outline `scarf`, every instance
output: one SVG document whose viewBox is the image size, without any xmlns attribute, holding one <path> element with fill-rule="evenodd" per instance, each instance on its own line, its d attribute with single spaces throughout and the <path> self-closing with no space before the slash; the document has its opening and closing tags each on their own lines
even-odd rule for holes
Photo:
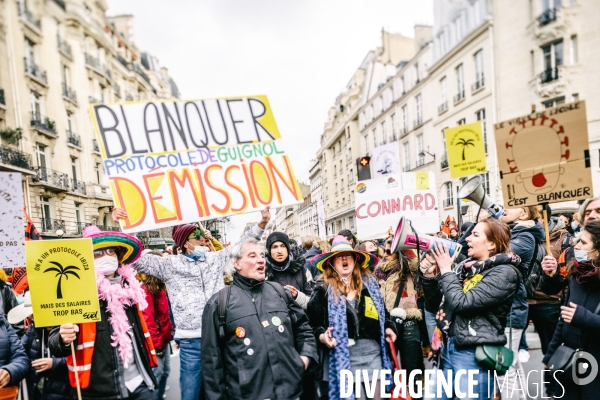
<svg viewBox="0 0 600 400">
<path fill-rule="evenodd" d="M 401 270 L 402 267 L 398 258 L 394 260 L 387 261 L 378 265 L 374 272 L 375 277 L 380 280 L 387 281 L 388 278 L 395 273 Z"/>
<path fill-rule="evenodd" d="M 575 280 L 579 283 L 589 288 L 596 288 L 600 286 L 600 280 L 599 276 L 600 268 L 595 267 L 592 261 L 588 260 L 584 262 L 580 262 L 573 258 L 575 267 L 573 272 Z"/>
<path fill-rule="evenodd" d="M 125 368 L 128 368 L 128 362 L 133 356 L 133 348 L 131 339 L 128 333 L 131 329 L 125 308 L 137 304 L 140 310 L 146 309 L 147 305 L 145 298 L 145 293 L 140 282 L 136 278 L 135 272 L 130 265 L 123 265 L 118 269 L 118 273 L 121 277 L 121 284 L 111 284 L 110 280 L 100 273 L 96 273 L 96 278 L 99 298 L 107 302 L 107 311 L 110 316 L 108 317 L 112 330 L 111 338 L 113 347 L 117 347 L 120 356 Z"/>
<path fill-rule="evenodd" d="M 341 370 L 351 370 L 350 359 L 350 355 L 348 343 L 348 333 L 346 308 L 347 300 L 343 294 L 339 293 L 339 296 L 335 296 L 333 287 L 329 285 L 328 292 L 328 303 L 329 327 L 333 327 L 332 335 L 335 339 L 337 343 L 336 347 L 329 350 L 329 399 L 340 399 L 340 376 Z M 387 351 L 385 336 L 384 322 L 385 318 L 385 309 L 382 296 L 377 281 L 372 277 L 367 275 L 363 275 L 363 283 L 367 289 L 376 307 L 379 316 L 380 330 L 380 341 L 382 360 L 382 370 L 391 370 L 391 365 Z M 353 393 L 348 399 L 355 399 Z"/>
<path fill-rule="evenodd" d="M 266 263 L 274 270 L 278 272 L 282 272 L 288 269 L 291 263 L 294 259 L 293 255 L 290 251 L 288 258 L 282 262 L 278 262 L 271 258 L 272 257 L 268 254 L 267 253 L 266 259 Z"/>
</svg>

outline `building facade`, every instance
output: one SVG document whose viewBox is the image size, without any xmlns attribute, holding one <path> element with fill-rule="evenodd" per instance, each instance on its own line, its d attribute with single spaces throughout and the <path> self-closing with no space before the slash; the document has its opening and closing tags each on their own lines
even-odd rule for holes
<svg viewBox="0 0 600 400">
<path fill-rule="evenodd" d="M 159 66 L 157 60 L 146 55 L 146 62 L 133 41 L 131 26 L 132 16 L 106 17 L 106 1 L 60 0 L 46 1 L 19 0 L 1 2 L 0 7 L 0 135 L 0 170 L 22 172 L 25 207 L 43 237 L 78 237 L 86 225 L 96 224 L 105 229 L 118 229 L 111 221 L 112 196 L 89 115 L 88 106 L 95 103 L 145 100 L 178 96 L 178 91 L 167 70 Z"/>
</svg>

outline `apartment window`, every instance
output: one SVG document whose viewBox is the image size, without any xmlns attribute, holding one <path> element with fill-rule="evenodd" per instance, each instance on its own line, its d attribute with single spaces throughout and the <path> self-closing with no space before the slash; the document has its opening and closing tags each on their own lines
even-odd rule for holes
<svg viewBox="0 0 600 400">
<path fill-rule="evenodd" d="M 442 105 L 447 103 L 447 81 L 446 77 L 443 77 L 440 81 L 440 89 Z"/>
<path fill-rule="evenodd" d="M 484 140 L 485 150 L 487 154 L 487 133 L 486 120 L 486 116 L 485 109 L 482 109 L 476 112 L 476 120 L 481 121 Z"/>
<path fill-rule="evenodd" d="M 402 107 L 403 113 L 403 129 L 404 133 L 408 132 L 409 131 L 408 124 L 408 109 L 407 105 L 405 105 Z"/>
<path fill-rule="evenodd" d="M 35 43 L 26 38 L 25 41 L 25 60 L 28 67 L 30 67 L 33 63 L 34 65 L 36 60 L 35 53 Z"/>
<path fill-rule="evenodd" d="M 99 88 L 100 102 L 103 103 L 105 102 L 105 87 L 103 85 L 99 85 Z"/>
<path fill-rule="evenodd" d="M 354 219 L 353 217 L 349 217 L 349 227 L 351 230 L 354 229 Z"/>
<path fill-rule="evenodd" d="M 416 96 L 416 104 L 417 120 L 417 124 L 420 125 L 423 123 L 422 106 L 422 98 L 421 94 L 420 94 Z"/>
<path fill-rule="evenodd" d="M 347 127 L 346 130 L 346 138 L 349 139 L 350 139 L 350 127 Z"/>
<path fill-rule="evenodd" d="M 410 169 L 410 153 L 409 142 L 405 142 L 403 145 L 404 152 L 405 168 L 404 166 L 405 171 L 409 171 Z"/>
<path fill-rule="evenodd" d="M 542 0 L 542 5 L 543 11 L 547 11 L 556 7 L 561 6 L 562 0 Z"/>
<path fill-rule="evenodd" d="M 461 64 L 454 70 L 456 71 L 457 87 L 457 96 L 460 99 L 464 98 L 464 71 L 463 64 Z"/>
<path fill-rule="evenodd" d="M 382 142 L 382 144 L 386 144 L 387 140 L 386 123 L 386 121 L 383 121 L 381 124 Z"/>
<path fill-rule="evenodd" d="M 565 97 L 564 96 L 543 102 L 544 107 L 547 108 L 552 108 L 557 106 L 558 105 L 565 103 Z"/>
<path fill-rule="evenodd" d="M 364 137 L 365 141 L 365 152 L 368 153 L 370 152 L 369 134 L 368 132 L 367 133 Z"/>
<path fill-rule="evenodd" d="M 45 227 L 50 227 L 51 225 L 52 214 L 51 211 L 51 201 L 49 197 L 41 197 L 40 200 L 41 216 L 43 224 L 42 230 L 47 230 L 43 228 Z"/>
<path fill-rule="evenodd" d="M 81 203 L 75 203 L 75 211 L 76 223 L 79 224 L 82 222 L 82 216 L 81 211 L 82 213 L 81 207 Z"/>
<path fill-rule="evenodd" d="M 71 164 L 72 176 L 73 180 L 77 181 L 78 180 L 78 176 L 77 169 L 78 171 L 77 164 L 77 158 L 73 157 L 71 157 Z"/>
<path fill-rule="evenodd" d="M 96 163 L 95 172 L 96 172 L 97 184 L 101 184 L 101 165 L 100 163 Z"/>
<path fill-rule="evenodd" d="M 420 81 L 419 67 L 418 62 L 414 65 L 415 81 L 415 85 L 419 83 Z"/>
<path fill-rule="evenodd" d="M 465 34 L 464 19 L 465 21 L 464 16 L 462 12 L 457 15 L 454 21 L 456 36 L 456 41 L 459 42 Z"/>
<path fill-rule="evenodd" d="M 578 63 L 578 50 L 577 45 L 578 43 L 576 34 L 570 37 L 570 60 L 571 64 L 575 64 Z"/>
<path fill-rule="evenodd" d="M 543 53 L 544 71 L 551 71 L 562 65 L 563 65 L 563 41 L 562 40 L 543 46 L 542 49 Z"/>
<path fill-rule="evenodd" d="M 531 76 L 535 76 L 536 71 L 535 70 L 535 57 L 534 52 L 532 49 L 530 52 L 530 62 Z"/>
<path fill-rule="evenodd" d="M 452 182 L 447 182 L 446 185 L 446 199 L 447 199 L 449 204 L 452 205 L 453 203 L 453 196 L 454 192 L 453 190 L 453 186 Z"/>
<path fill-rule="evenodd" d="M 483 86 L 484 84 L 484 67 L 483 50 L 479 50 L 479 51 L 475 53 L 474 57 L 475 67 L 475 75 L 476 73 L 475 79 L 477 87 L 477 88 Z"/>
<path fill-rule="evenodd" d="M 382 142 L 378 141 L 377 135 L 377 131 L 376 127 L 372 129 L 373 137 L 373 141 L 374 147 L 376 147 Z"/>
<path fill-rule="evenodd" d="M 423 134 L 420 134 L 416 136 L 417 141 L 417 153 L 419 157 L 418 161 L 419 165 L 423 165 L 424 163 L 424 155 L 423 150 L 424 152 Z"/>
<path fill-rule="evenodd" d="M 47 151 L 47 147 L 40 144 L 37 144 L 36 149 L 36 156 L 38 164 L 38 167 L 45 168 L 49 167 L 49 158 L 46 151 Z"/>
<path fill-rule="evenodd" d="M 334 177 L 337 177 L 337 166 L 334 165 Z"/>
<path fill-rule="evenodd" d="M 63 83 L 66 87 L 70 87 L 70 73 L 69 68 L 65 65 L 63 65 L 62 68 L 62 75 Z"/>
<path fill-rule="evenodd" d="M 40 117 L 43 111 L 43 107 L 41 95 L 38 94 L 34 92 L 30 92 L 30 95 L 31 109 L 37 118 L 41 118 Z"/>
<path fill-rule="evenodd" d="M 466 120 L 467 119 L 464 118 L 460 119 L 458 122 L 457 120 L 457 125 L 462 125 L 466 123 Z"/>
<path fill-rule="evenodd" d="M 349 184 L 353 184 L 354 182 L 354 180 L 353 169 L 350 169 L 349 172 Z"/>
<path fill-rule="evenodd" d="M 76 132 L 74 125 L 73 115 L 72 113 L 67 111 L 66 116 L 67 114 L 66 122 L 67 120 L 67 132 L 72 133 Z"/>
<path fill-rule="evenodd" d="M 483 179 L 482 180 L 482 186 L 484 187 L 486 194 L 490 195 L 490 189 L 489 176 L 489 172 L 485 172 L 487 173 L 481 175 Z"/>
<path fill-rule="evenodd" d="M 397 118 L 395 113 L 391 115 L 392 131 L 392 141 L 396 140 L 397 136 Z"/>
<path fill-rule="evenodd" d="M 444 131 L 447 127 L 443 129 L 442 130 L 442 139 L 444 152 L 443 161 L 444 159 L 447 163 L 448 158 L 446 142 L 446 137 Z M 449 167 L 446 164 L 445 168 Z"/>
<path fill-rule="evenodd" d="M 406 90 L 405 81 L 405 79 L 403 75 L 400 79 L 401 89 L 401 93 L 402 95 L 405 94 Z"/>
</svg>

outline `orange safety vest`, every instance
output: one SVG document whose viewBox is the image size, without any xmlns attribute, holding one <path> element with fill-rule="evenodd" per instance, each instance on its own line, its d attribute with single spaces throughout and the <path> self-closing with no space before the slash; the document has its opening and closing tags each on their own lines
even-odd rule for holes
<svg viewBox="0 0 600 400">
<path fill-rule="evenodd" d="M 92 361 L 96 336 L 96 322 L 84 323 L 79 325 L 80 330 L 77 341 L 77 345 L 75 349 L 75 354 L 77 366 L 77 371 L 79 378 L 80 388 L 85 389 L 89 387 L 91 377 Z M 142 312 L 138 309 L 138 314 L 145 339 L 145 345 L 152 369 L 158 365 L 155 349 Z M 72 354 L 66 358 L 68 369 L 70 383 L 72 387 L 76 387 L 75 370 Z"/>
</svg>

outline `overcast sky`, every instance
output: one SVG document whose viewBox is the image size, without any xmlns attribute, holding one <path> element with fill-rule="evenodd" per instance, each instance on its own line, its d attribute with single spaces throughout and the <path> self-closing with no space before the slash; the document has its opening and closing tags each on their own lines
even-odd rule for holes
<svg viewBox="0 0 600 400">
<path fill-rule="evenodd" d="M 433 24 L 433 0 L 343 0 L 108 0 L 108 15 L 133 14 L 135 41 L 141 51 L 146 51 L 157 57 L 176 82 L 184 99 L 195 99 L 262 94 L 267 94 L 298 179 L 307 183 L 310 162 L 315 156 L 328 111 L 368 52 L 381 44 L 381 28 L 413 37 L 414 24 Z M 245 222 L 260 219 L 258 212 L 234 218 L 235 227 L 227 233 L 228 240 L 237 238 Z"/>
</svg>

